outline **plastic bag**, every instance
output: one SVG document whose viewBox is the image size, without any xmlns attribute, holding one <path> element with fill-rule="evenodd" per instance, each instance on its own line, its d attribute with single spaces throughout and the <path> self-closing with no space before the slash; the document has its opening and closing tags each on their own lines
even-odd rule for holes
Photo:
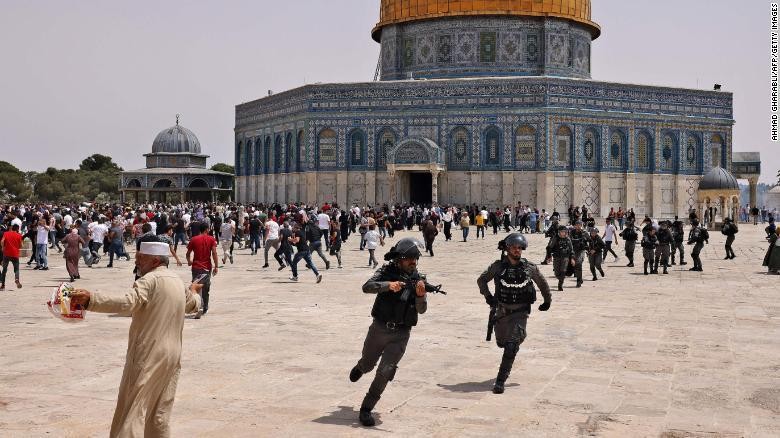
<svg viewBox="0 0 780 438">
<path fill-rule="evenodd" d="M 60 286 L 53 290 L 51 297 L 47 304 L 49 311 L 56 317 L 67 322 L 79 322 L 84 320 L 86 310 L 80 305 L 75 304 L 71 302 L 70 295 L 75 289 L 70 283 L 61 283 Z"/>
</svg>

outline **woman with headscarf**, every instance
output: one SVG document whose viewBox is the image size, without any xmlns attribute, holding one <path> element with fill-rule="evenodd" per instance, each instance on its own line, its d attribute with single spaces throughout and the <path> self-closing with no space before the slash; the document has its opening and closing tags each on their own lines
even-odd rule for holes
<svg viewBox="0 0 780 438">
<path fill-rule="evenodd" d="M 66 268 L 72 282 L 80 278 L 78 267 L 79 258 L 81 254 L 81 248 L 86 247 L 86 242 L 78 235 L 78 226 L 72 225 L 70 232 L 61 240 L 65 245 L 64 257 L 66 262 Z"/>
<path fill-rule="evenodd" d="M 774 233 L 770 234 L 768 238 L 769 242 L 769 246 L 762 265 L 768 267 L 768 275 L 780 275 L 780 228 L 776 228 Z"/>
</svg>

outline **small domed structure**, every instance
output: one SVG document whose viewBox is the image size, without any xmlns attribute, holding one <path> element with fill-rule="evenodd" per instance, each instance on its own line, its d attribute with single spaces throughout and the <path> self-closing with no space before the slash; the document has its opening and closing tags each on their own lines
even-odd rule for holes
<svg viewBox="0 0 780 438">
<path fill-rule="evenodd" d="M 160 132 L 156 137 L 152 146 L 152 153 L 186 153 L 201 154 L 201 148 L 199 140 L 193 132 L 183 126 L 179 125 L 177 120 L 175 125 Z"/>
<path fill-rule="evenodd" d="M 776 186 L 767 192 L 766 201 L 766 207 L 770 210 L 774 208 L 780 209 L 780 185 L 776 185 Z M 779 218 L 774 218 L 777 219 Z"/>
<path fill-rule="evenodd" d="M 729 172 L 727 170 L 720 167 L 715 167 L 703 177 L 699 185 L 699 190 L 740 190 L 737 179 Z"/>
</svg>

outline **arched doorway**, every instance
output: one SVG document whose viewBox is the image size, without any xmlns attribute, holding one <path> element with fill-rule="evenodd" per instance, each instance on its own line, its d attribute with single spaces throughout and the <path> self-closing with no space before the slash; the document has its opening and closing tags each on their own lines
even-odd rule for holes
<svg viewBox="0 0 780 438">
<path fill-rule="evenodd" d="M 387 167 L 390 189 L 390 201 L 425 205 L 439 202 L 438 180 L 440 173 L 446 170 L 445 163 L 445 154 L 434 141 L 424 137 L 411 137 L 401 141 L 387 152 Z"/>
<path fill-rule="evenodd" d="M 200 178 L 196 178 L 189 183 L 188 188 L 186 194 L 189 201 L 198 202 L 207 202 L 211 201 L 211 193 L 210 188 L 208 184 L 204 179 Z"/>
</svg>

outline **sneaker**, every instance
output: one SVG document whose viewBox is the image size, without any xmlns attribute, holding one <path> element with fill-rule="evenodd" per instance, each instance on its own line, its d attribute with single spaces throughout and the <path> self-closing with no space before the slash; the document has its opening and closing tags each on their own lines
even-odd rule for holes
<svg viewBox="0 0 780 438">
<path fill-rule="evenodd" d="M 286 268 L 286 265 L 282 264 L 278 269 L 278 271 L 281 271 Z"/>
<path fill-rule="evenodd" d="M 105 267 L 109 268 L 113 268 L 113 264 L 109 264 Z"/>
<path fill-rule="evenodd" d="M 270 266 L 268 265 L 270 264 L 266 263 L 261 267 L 263 268 L 267 268 Z"/>
<path fill-rule="evenodd" d="M 41 270 L 46 271 L 50 270 L 49 269 L 48 267 L 44 267 L 42 268 L 41 269 Z"/>
<path fill-rule="evenodd" d="M 325 261 L 326 269 L 327 270 L 331 269 L 330 268 L 330 261 Z"/>
<path fill-rule="evenodd" d="M 359 414 L 359 420 L 362 425 L 366 427 L 371 427 L 375 426 L 375 421 L 372 415 L 371 410 L 367 409 L 361 408 Z"/>
<path fill-rule="evenodd" d="M 298 281 L 298 277 L 294 276 L 290 277 L 289 276 L 289 280 L 296 282 Z"/>
<path fill-rule="evenodd" d="M 232 255 L 230 255 L 229 258 L 231 264 L 235 263 L 234 262 L 234 259 Z"/>
<path fill-rule="evenodd" d="M 36 266 L 32 269 L 35 270 L 40 270 L 41 268 L 40 266 Z"/>
<path fill-rule="evenodd" d="M 342 265 L 338 265 L 338 269 L 342 269 L 344 267 Z"/>
<path fill-rule="evenodd" d="M 317 276 L 316 283 L 320 283 L 321 282 L 323 277 L 322 274 L 318 274 Z"/>
<path fill-rule="evenodd" d="M 352 383 L 356 382 L 361 378 L 364 373 L 361 371 L 359 369 L 356 365 L 350 372 L 349 375 L 349 379 Z"/>
</svg>

